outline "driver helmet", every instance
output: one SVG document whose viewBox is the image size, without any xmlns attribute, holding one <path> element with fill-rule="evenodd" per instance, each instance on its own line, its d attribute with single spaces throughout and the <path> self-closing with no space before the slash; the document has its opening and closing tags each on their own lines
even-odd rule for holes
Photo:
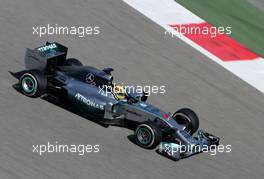
<svg viewBox="0 0 264 179">
<path fill-rule="evenodd" d="M 124 100 L 126 97 L 126 92 L 124 86 L 120 85 L 114 85 L 114 89 L 113 93 L 116 99 L 119 100 Z"/>
</svg>

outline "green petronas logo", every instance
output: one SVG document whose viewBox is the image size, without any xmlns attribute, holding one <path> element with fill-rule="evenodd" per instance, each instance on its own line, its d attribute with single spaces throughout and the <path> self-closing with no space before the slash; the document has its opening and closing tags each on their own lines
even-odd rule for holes
<svg viewBox="0 0 264 179">
<path fill-rule="evenodd" d="M 89 99 L 88 99 L 79 93 L 76 93 L 75 96 L 76 99 L 89 106 L 100 109 L 100 110 L 104 110 L 104 106 L 100 104 L 96 103 L 93 101 Z"/>
</svg>

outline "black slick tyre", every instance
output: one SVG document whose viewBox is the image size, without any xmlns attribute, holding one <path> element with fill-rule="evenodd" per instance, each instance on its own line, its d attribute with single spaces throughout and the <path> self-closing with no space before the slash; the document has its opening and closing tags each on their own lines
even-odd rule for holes
<svg viewBox="0 0 264 179">
<path fill-rule="evenodd" d="M 26 72 L 20 77 L 19 81 L 19 85 L 22 93 L 27 96 L 29 97 L 33 97 L 34 98 L 39 97 L 45 93 L 46 92 L 47 84 L 47 80 L 43 73 L 37 70 L 32 70 L 27 72 Z"/>
<path fill-rule="evenodd" d="M 151 121 L 146 121 L 138 125 L 135 131 L 135 138 L 137 145 L 138 145 L 143 148 L 149 149 L 153 149 L 161 142 L 162 138 L 162 132 L 159 126 L 155 123 Z"/>
<path fill-rule="evenodd" d="M 199 119 L 195 112 L 192 110 L 188 108 L 184 108 L 177 111 L 173 114 L 173 117 L 177 123 L 181 124 L 186 126 L 185 130 L 191 134 L 191 135 L 197 131 L 199 127 Z"/>
</svg>

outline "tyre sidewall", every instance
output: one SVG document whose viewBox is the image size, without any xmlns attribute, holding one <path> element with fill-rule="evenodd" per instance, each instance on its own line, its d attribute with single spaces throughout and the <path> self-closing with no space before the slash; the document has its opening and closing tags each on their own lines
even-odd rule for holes
<svg viewBox="0 0 264 179">
<path fill-rule="evenodd" d="M 38 90 L 38 84 L 39 84 L 36 78 L 33 74 L 29 73 L 27 73 L 23 74 L 20 78 L 20 85 L 22 93 L 26 95 L 27 96 L 33 97 L 35 94 L 36 96 L 36 94 Z M 26 78 L 30 78 L 34 83 L 34 88 L 32 92 L 27 92 L 25 88 L 24 90 L 24 84 L 23 86 L 24 81 Z"/>
<path fill-rule="evenodd" d="M 148 149 L 152 149 L 156 147 L 161 141 L 162 136 L 161 133 L 161 132 L 158 126 L 153 123 L 147 122 L 140 124 L 139 125 L 136 130 L 135 132 L 136 142 L 138 145 L 144 148 Z M 151 136 L 150 142 L 146 143 L 148 144 L 143 144 L 138 138 L 138 132 L 143 129 L 147 129 L 149 134 L 151 134 L 151 135 L 150 138 Z"/>
<path fill-rule="evenodd" d="M 190 130 L 191 131 L 188 131 L 191 135 L 197 131 L 199 127 L 199 119 L 195 112 L 190 109 L 186 108 L 182 108 L 184 109 L 181 109 L 177 111 L 173 114 L 173 117 L 177 123 L 177 118 L 175 117 L 180 116 L 186 119 L 191 127 Z"/>
<path fill-rule="evenodd" d="M 25 95 L 29 97 L 34 97 L 32 98 L 39 97 L 45 93 L 47 85 L 47 80 L 41 72 L 37 70 L 33 70 L 25 73 L 21 76 L 19 82 L 21 90 L 21 92 Z M 34 80 L 34 90 L 31 92 L 26 92 L 23 86 L 23 80 L 26 78 L 30 78 L 33 82 Z"/>
</svg>

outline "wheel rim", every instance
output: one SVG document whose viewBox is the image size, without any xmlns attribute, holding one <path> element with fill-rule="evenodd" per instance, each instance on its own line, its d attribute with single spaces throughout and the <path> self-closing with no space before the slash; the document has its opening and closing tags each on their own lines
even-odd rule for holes
<svg viewBox="0 0 264 179">
<path fill-rule="evenodd" d="M 137 138 L 140 143 L 144 145 L 147 145 L 151 142 L 152 138 L 151 132 L 146 128 L 139 128 L 137 132 Z"/>
<path fill-rule="evenodd" d="M 34 92 L 36 85 L 34 79 L 31 79 L 33 78 L 26 76 L 28 77 L 24 77 L 22 80 L 22 85 L 23 91 L 29 94 Z"/>
</svg>

